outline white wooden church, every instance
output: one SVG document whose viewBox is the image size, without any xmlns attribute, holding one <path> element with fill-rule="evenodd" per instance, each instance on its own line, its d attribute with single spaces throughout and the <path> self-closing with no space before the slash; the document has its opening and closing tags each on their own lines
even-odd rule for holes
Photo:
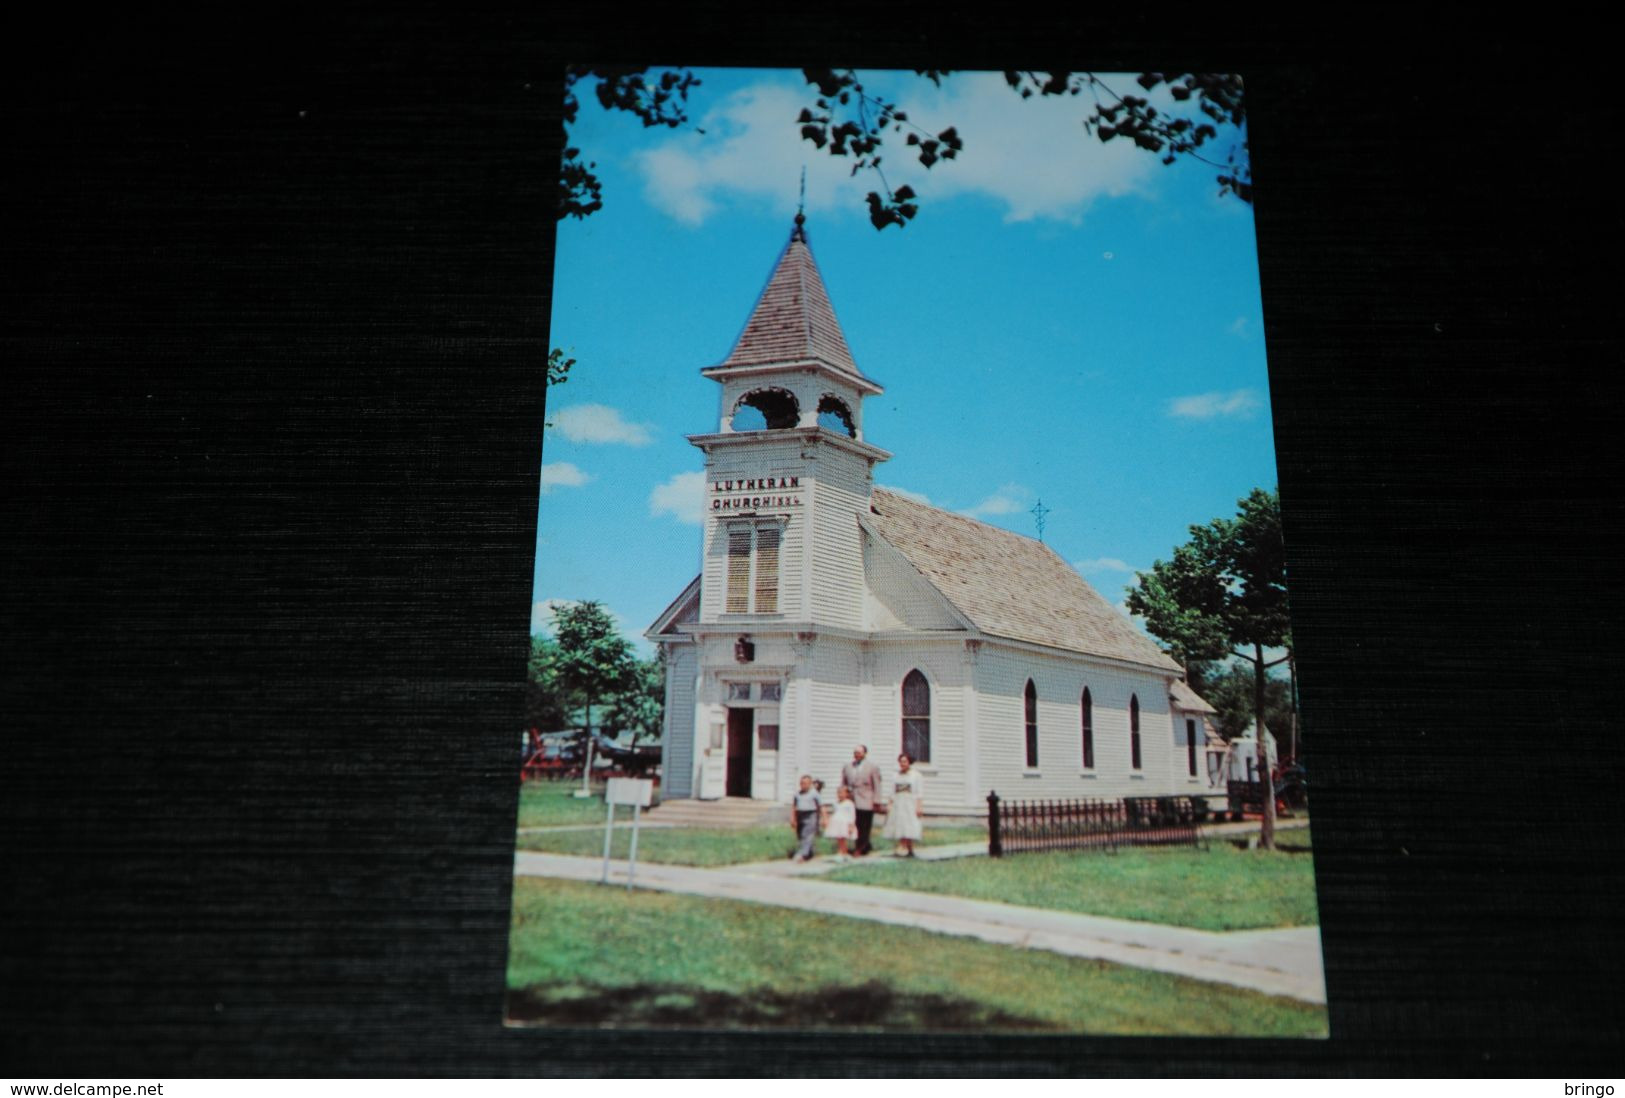
<svg viewBox="0 0 1625 1098">
<path fill-rule="evenodd" d="M 701 571 L 645 634 L 665 649 L 664 798 L 788 800 L 803 772 L 825 781 L 828 796 L 860 742 L 888 775 L 905 749 L 924 772 L 927 810 L 948 814 L 984 811 L 990 789 L 1005 798 L 1134 796 L 1206 792 L 1203 716 L 1213 710 L 1180 680 L 1181 669 L 1042 542 L 914 501 L 874 484 L 874 468 L 892 455 L 866 439 L 862 403 L 883 390 L 859 370 L 841 331 L 798 215 L 794 230 L 734 349 L 722 363 L 700 372 L 721 386 L 717 430 L 688 437 L 705 454 L 706 506 Z"/>
</svg>

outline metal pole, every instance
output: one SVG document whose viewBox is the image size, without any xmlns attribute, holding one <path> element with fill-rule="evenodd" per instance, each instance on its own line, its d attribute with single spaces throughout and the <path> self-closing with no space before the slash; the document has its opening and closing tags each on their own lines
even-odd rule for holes
<svg viewBox="0 0 1625 1098">
<path fill-rule="evenodd" d="M 630 843 L 630 848 L 628 874 L 626 886 L 628 890 L 632 889 L 635 866 L 639 829 L 640 807 L 634 802 L 632 816 L 632 831 Z"/>
<path fill-rule="evenodd" d="M 607 803 L 607 816 L 603 858 L 603 866 L 601 880 L 601 884 L 608 884 L 612 835 L 614 823 L 615 807 L 614 803 Z"/>
</svg>

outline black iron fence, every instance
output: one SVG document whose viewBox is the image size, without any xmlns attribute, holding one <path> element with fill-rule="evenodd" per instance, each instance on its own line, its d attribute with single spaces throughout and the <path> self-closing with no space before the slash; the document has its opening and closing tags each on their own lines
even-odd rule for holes
<svg viewBox="0 0 1625 1098">
<path fill-rule="evenodd" d="M 1112 800 L 1090 798 L 1061 800 L 1002 801 L 994 791 L 988 795 L 989 855 L 996 857 L 1015 852 L 1061 849 L 1102 849 L 1114 852 L 1119 846 L 1160 845 L 1198 845 L 1201 841 L 1200 824 L 1208 817 L 1205 799 L 1187 796 L 1135 797 Z"/>
</svg>

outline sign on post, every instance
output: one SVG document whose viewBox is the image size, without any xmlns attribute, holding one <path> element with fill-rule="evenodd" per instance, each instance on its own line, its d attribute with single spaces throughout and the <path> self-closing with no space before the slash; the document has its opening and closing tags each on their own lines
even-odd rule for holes
<svg viewBox="0 0 1625 1098">
<path fill-rule="evenodd" d="M 608 782 L 605 796 L 607 813 L 603 868 L 601 883 L 608 883 L 616 805 L 629 805 L 632 809 L 632 833 L 630 845 L 627 882 L 628 890 L 632 887 L 635 870 L 640 809 L 651 805 L 653 781 L 649 779 L 611 778 Z"/>
</svg>

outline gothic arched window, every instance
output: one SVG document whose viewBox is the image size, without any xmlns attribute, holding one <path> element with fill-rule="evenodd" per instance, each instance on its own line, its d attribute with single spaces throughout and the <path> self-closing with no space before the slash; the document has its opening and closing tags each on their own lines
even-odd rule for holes
<svg viewBox="0 0 1625 1098">
<path fill-rule="evenodd" d="M 915 762 L 930 762 L 930 730 L 931 708 L 930 686 L 924 675 L 917 669 L 912 671 L 904 678 L 902 686 L 902 752 Z"/>
<path fill-rule="evenodd" d="M 1140 730 L 1140 709 L 1137 695 L 1131 695 L 1129 712 L 1130 728 L 1131 765 L 1134 770 L 1142 769 L 1141 737 Z"/>
<path fill-rule="evenodd" d="M 1038 765 L 1038 734 L 1037 693 L 1034 683 L 1029 678 L 1025 691 L 1025 758 L 1027 767 L 1035 769 Z"/>
<path fill-rule="evenodd" d="M 1089 689 L 1085 686 L 1081 701 L 1082 765 L 1085 770 L 1094 768 L 1094 748 L 1092 702 L 1092 697 Z"/>
</svg>

